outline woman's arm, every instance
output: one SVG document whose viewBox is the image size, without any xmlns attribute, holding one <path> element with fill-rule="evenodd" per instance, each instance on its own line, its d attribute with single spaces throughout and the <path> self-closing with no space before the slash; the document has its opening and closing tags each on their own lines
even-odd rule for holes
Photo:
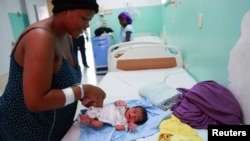
<svg viewBox="0 0 250 141">
<path fill-rule="evenodd" d="M 42 29 L 38 29 L 30 31 L 23 37 L 18 44 L 14 53 L 14 57 L 16 61 L 19 65 L 23 67 L 23 85 L 24 101 L 28 109 L 33 112 L 38 112 L 56 109 L 60 108 L 65 106 L 66 99 L 66 95 L 62 89 L 51 89 L 52 81 L 53 74 L 57 72 L 61 65 L 62 59 L 58 53 L 59 50 L 56 47 L 55 37 L 51 35 L 51 33 L 46 30 Z M 87 99 L 86 106 L 92 105 L 101 107 L 103 105 L 103 101 L 106 95 L 105 92 L 98 87 L 91 85 L 83 85 L 84 95 L 83 99 Z M 81 99 L 81 90 L 79 86 L 73 86 L 69 87 L 73 91 L 73 95 L 71 95 L 73 102 Z M 39 33 L 39 39 L 38 35 Z"/>
</svg>

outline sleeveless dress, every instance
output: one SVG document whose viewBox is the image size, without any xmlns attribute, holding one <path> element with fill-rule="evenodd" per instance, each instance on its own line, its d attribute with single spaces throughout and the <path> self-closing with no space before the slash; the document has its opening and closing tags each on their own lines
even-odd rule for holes
<svg viewBox="0 0 250 141">
<path fill-rule="evenodd" d="M 74 118 L 77 106 L 77 101 L 62 108 L 48 111 L 34 113 L 29 111 L 26 107 L 24 102 L 23 87 L 23 67 L 17 64 L 14 58 L 14 49 L 10 59 L 10 66 L 9 79 L 4 92 L 0 99 L 0 140 L 9 141 L 58 141 L 62 139 L 65 134 L 72 125 Z M 62 89 L 73 85 L 81 82 L 81 70 L 76 57 L 72 50 L 71 52 L 73 57 L 76 64 L 74 69 L 64 58 L 60 69 L 57 73 L 53 75 L 51 89 Z M 20 38 L 24 35 L 31 30 L 43 27 L 36 27 L 29 30 L 23 34 Z M 49 32 L 51 32 L 48 29 L 42 28 Z"/>
</svg>

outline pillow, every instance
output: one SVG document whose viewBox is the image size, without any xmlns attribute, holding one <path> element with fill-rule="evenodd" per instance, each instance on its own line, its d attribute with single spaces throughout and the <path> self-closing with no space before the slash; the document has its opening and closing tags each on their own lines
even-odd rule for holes
<svg viewBox="0 0 250 141">
<path fill-rule="evenodd" d="M 139 95 L 143 97 L 147 97 L 151 102 L 154 106 L 156 106 L 165 111 L 169 109 L 174 105 L 181 93 L 179 91 L 172 87 L 168 85 L 163 82 L 152 82 L 139 88 Z"/>
</svg>

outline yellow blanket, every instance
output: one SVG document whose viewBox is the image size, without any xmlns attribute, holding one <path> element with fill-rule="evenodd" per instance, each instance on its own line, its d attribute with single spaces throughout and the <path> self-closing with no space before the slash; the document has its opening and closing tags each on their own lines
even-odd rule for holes
<svg viewBox="0 0 250 141">
<path fill-rule="evenodd" d="M 170 118 L 163 121 L 161 123 L 159 129 L 160 127 L 160 132 L 159 136 L 158 141 L 202 141 L 202 140 L 198 135 L 195 129 L 194 129 L 188 125 L 184 123 L 183 123 L 177 118 L 173 115 L 172 114 Z"/>
</svg>

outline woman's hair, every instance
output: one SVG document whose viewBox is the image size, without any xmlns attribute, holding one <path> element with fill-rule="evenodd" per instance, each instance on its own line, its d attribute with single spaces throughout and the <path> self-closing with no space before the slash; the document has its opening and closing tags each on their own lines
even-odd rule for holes
<svg viewBox="0 0 250 141">
<path fill-rule="evenodd" d="M 87 9 L 94 10 L 96 14 L 98 11 L 99 6 L 96 2 L 96 0 L 52 0 L 52 2 L 53 6 L 54 6 L 52 11 L 53 13 L 57 13 L 65 10 L 74 9 Z"/>
<path fill-rule="evenodd" d="M 132 19 L 128 12 L 121 12 L 118 16 L 118 18 L 126 19 L 126 20 L 128 24 L 132 24 Z"/>
</svg>

